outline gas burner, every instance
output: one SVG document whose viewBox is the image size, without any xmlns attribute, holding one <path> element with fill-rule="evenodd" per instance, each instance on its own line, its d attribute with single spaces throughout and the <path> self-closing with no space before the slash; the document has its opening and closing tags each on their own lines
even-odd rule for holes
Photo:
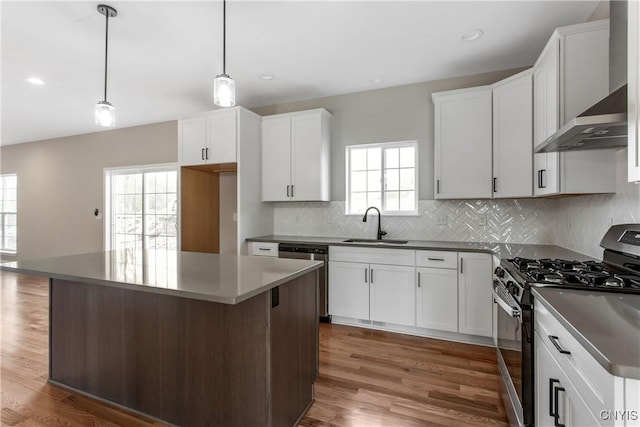
<svg viewBox="0 0 640 427">
<path fill-rule="evenodd" d="M 589 271 L 585 272 L 579 276 L 579 280 L 583 283 L 590 286 L 600 286 L 604 285 L 607 279 L 611 277 L 609 274 L 601 272 L 595 272 Z"/>
<path fill-rule="evenodd" d="M 618 279 L 623 281 L 625 287 L 639 289 L 640 291 L 640 276 L 631 275 L 617 274 L 613 276 Z"/>
<path fill-rule="evenodd" d="M 580 280 L 580 272 L 575 270 L 561 270 L 557 273 L 562 276 L 567 283 L 582 283 Z"/>
<path fill-rule="evenodd" d="M 623 288 L 625 285 L 623 280 L 615 277 L 610 277 L 610 276 L 605 279 L 603 286 L 608 287 L 619 288 Z"/>
</svg>

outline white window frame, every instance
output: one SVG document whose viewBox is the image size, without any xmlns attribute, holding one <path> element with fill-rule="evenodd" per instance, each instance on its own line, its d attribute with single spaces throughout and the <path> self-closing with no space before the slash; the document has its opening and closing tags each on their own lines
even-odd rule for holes
<svg viewBox="0 0 640 427">
<path fill-rule="evenodd" d="M 112 176 L 118 174 L 168 171 L 173 170 L 177 172 L 177 179 L 176 188 L 178 205 L 177 212 L 177 224 L 180 224 L 180 168 L 178 163 L 160 163 L 162 164 L 137 165 L 109 168 L 104 168 L 103 172 L 104 186 L 104 207 L 103 211 L 104 225 L 104 250 L 112 250 L 111 233 L 112 212 L 111 209 L 111 182 Z M 178 226 L 176 238 L 179 252 L 180 238 L 180 227 Z M 144 223 L 143 225 L 143 237 L 144 235 Z"/>
<path fill-rule="evenodd" d="M 363 215 L 365 212 L 352 212 L 350 207 L 351 193 L 351 158 L 350 154 L 352 149 L 361 149 L 382 148 L 381 161 L 381 174 L 384 180 L 385 162 L 384 150 L 391 148 L 414 147 L 415 190 L 414 210 L 408 211 L 394 211 L 384 210 L 382 205 L 379 207 L 381 214 L 388 216 L 419 216 L 418 198 L 419 196 L 419 148 L 417 140 L 408 140 L 406 141 L 401 141 L 378 143 L 367 144 L 349 145 L 345 147 L 345 185 L 346 189 L 345 200 L 345 215 Z M 381 194 L 381 204 L 383 204 L 384 196 Z M 384 193 L 384 183 L 383 183 L 381 192 Z"/>
<path fill-rule="evenodd" d="M 17 192 L 18 192 L 17 173 L 9 173 L 5 174 L 0 174 L 0 179 L 4 180 L 8 177 L 15 177 L 16 181 L 16 208 L 15 212 L 4 212 L 4 204 L 0 209 L 0 225 L 2 228 L 2 241 L 0 241 L 0 254 L 15 255 L 17 254 L 18 242 L 17 228 L 18 216 L 17 200 L 18 198 Z M 6 238 L 5 233 L 5 218 L 7 214 L 11 214 L 15 215 L 16 219 L 16 246 L 15 250 L 11 249 L 5 248 L 4 243 L 5 245 L 4 239 Z M 3 182 L 2 191 L 2 200 L 4 201 L 5 191 L 7 190 Z"/>
</svg>

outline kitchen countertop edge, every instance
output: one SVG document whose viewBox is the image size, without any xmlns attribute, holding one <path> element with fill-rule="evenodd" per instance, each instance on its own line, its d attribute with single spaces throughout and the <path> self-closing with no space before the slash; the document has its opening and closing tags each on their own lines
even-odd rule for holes
<svg viewBox="0 0 640 427">
<path fill-rule="evenodd" d="M 238 304 L 289 281 L 297 278 L 322 267 L 323 263 L 316 261 L 307 261 L 312 264 L 291 273 L 285 277 L 280 278 L 256 288 L 234 297 L 228 297 L 209 293 L 195 292 L 182 289 L 174 289 L 154 286 L 136 283 L 130 283 L 113 280 L 107 280 L 89 277 L 70 274 L 64 274 L 20 267 L 16 267 L 8 265 L 11 262 L 0 264 L 0 271 L 8 271 L 28 275 L 32 275 L 67 281 L 71 281 L 137 291 L 152 293 L 224 304 L 233 305 Z"/>
<path fill-rule="evenodd" d="M 541 292 L 563 292 L 563 289 L 553 288 L 532 288 L 533 294 L 536 299 L 536 303 L 542 303 L 551 313 L 588 352 L 606 371 L 615 376 L 640 380 L 640 359 L 637 366 L 630 366 L 623 364 L 616 363 L 616 360 L 611 360 L 606 356 L 580 331 L 555 308 L 553 304 L 545 299 Z"/>
</svg>

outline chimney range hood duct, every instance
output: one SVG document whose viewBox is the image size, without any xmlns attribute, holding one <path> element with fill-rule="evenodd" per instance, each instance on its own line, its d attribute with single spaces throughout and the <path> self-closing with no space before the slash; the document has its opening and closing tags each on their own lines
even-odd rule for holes
<svg viewBox="0 0 640 427">
<path fill-rule="evenodd" d="M 610 79 L 609 83 L 611 94 L 563 126 L 546 140 L 535 147 L 534 151 L 538 153 L 627 147 L 627 77 L 626 73 L 627 23 L 627 1 L 611 0 L 610 6 L 609 74 Z"/>
</svg>

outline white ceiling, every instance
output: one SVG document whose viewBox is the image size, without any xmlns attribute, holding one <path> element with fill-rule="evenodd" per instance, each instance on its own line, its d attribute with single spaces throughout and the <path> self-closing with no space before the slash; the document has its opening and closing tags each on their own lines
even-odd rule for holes
<svg viewBox="0 0 640 427">
<path fill-rule="evenodd" d="M 238 106 L 254 107 L 531 65 L 555 27 L 586 21 L 599 2 L 593 1 L 249 1 L 231 0 L 227 2 L 227 72 L 236 82 Z M 96 11 L 97 1 L 1 2 L 1 136 L 3 145 L 98 131 L 93 118 L 94 104 L 103 99 L 103 83 L 105 18 Z M 213 109 L 212 80 L 222 69 L 222 4 L 220 0 L 191 2 L 117 1 L 106 3 L 118 9 L 118 16 L 110 20 L 108 100 L 116 107 L 118 128 L 175 119 L 186 114 Z M 472 43 L 461 42 L 461 34 L 472 28 L 484 29 L 484 37 Z M 35 75 L 47 83 L 43 86 L 33 86 L 24 80 Z M 273 73 L 276 77 L 269 82 L 258 78 L 261 73 Z M 381 83 L 371 83 L 377 77 L 385 78 Z"/>
</svg>

